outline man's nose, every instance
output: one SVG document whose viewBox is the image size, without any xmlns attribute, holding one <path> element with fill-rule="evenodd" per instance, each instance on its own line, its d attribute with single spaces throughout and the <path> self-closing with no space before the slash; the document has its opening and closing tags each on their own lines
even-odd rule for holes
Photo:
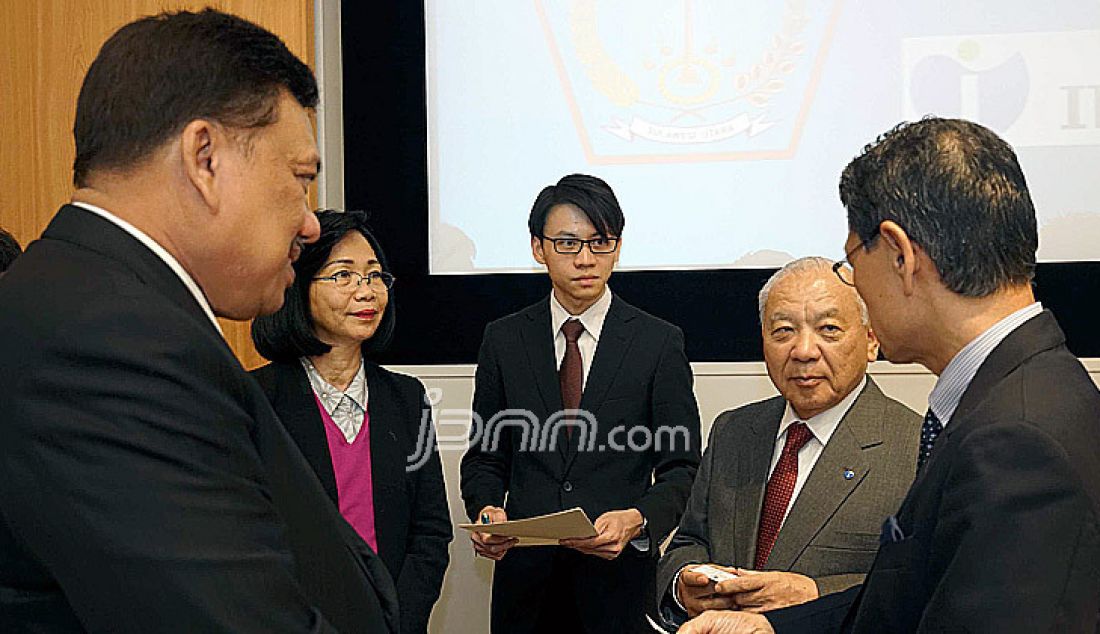
<svg viewBox="0 0 1100 634">
<path fill-rule="evenodd" d="M 298 235 L 301 243 L 313 243 L 319 238 L 320 232 L 319 222 L 315 213 L 307 210 L 303 219 L 303 223 L 299 230 Z"/>
<path fill-rule="evenodd" d="M 792 358 L 799 361 L 815 361 L 820 355 L 820 350 L 817 340 L 812 331 L 802 330 L 797 335 L 791 353 Z"/>
<path fill-rule="evenodd" d="M 583 244 L 581 249 L 577 254 L 575 258 L 575 264 L 579 267 L 588 267 L 594 265 L 596 261 L 596 256 L 591 250 L 591 246 L 588 244 Z"/>
</svg>

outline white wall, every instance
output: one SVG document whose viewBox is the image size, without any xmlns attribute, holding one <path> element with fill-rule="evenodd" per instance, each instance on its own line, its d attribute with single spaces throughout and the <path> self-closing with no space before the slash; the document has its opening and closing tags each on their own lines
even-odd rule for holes
<svg viewBox="0 0 1100 634">
<path fill-rule="evenodd" d="M 474 365 L 455 366 L 394 366 L 390 369 L 418 376 L 430 391 L 436 389 L 439 396 L 435 414 L 452 518 L 455 524 L 466 522 L 459 490 L 459 464 L 469 423 L 469 410 L 472 398 Z M 492 563 L 483 559 L 474 559 L 466 532 L 456 529 L 456 536 L 451 548 L 451 561 L 441 598 L 434 611 L 430 630 L 432 634 L 469 634 L 489 632 L 488 617 Z M 725 410 L 775 395 L 776 391 L 767 376 L 762 363 L 692 363 L 695 376 L 695 392 L 700 408 L 705 439 L 715 415 Z M 876 362 L 869 371 L 886 394 L 901 401 L 922 414 L 927 406 L 927 395 L 936 379 L 922 367 Z M 1083 362 L 1096 383 L 1100 386 L 1100 359 L 1088 359 Z"/>
</svg>

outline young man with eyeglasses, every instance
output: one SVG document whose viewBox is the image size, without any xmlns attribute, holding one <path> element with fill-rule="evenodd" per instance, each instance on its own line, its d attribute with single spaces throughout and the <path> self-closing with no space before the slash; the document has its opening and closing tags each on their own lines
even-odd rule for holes
<svg viewBox="0 0 1100 634">
<path fill-rule="evenodd" d="M 481 348 L 474 395 L 475 435 L 462 462 L 462 495 L 471 521 L 500 522 L 580 507 L 594 520 L 597 537 L 562 541 L 560 546 L 513 548 L 516 541 L 477 533 L 472 536 L 475 552 L 495 561 L 491 630 L 499 633 L 647 631 L 645 612 L 651 611 L 657 547 L 679 522 L 700 458 L 699 415 L 680 329 L 630 305 L 611 293 L 607 283 L 621 252 L 624 217 L 612 189 L 599 178 L 574 173 L 541 190 L 528 217 L 533 257 L 547 269 L 553 289 L 548 299 L 487 325 Z M 522 425 L 498 412 L 529 412 Z"/>
</svg>

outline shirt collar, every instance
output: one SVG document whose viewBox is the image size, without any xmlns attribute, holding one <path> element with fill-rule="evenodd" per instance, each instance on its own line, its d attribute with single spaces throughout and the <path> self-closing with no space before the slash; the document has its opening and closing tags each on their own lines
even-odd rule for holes
<svg viewBox="0 0 1100 634">
<path fill-rule="evenodd" d="M 790 425 L 800 421 L 806 424 L 814 436 L 823 446 L 827 444 L 841 421 L 864 389 L 867 383 L 867 378 L 865 374 L 860 382 L 853 390 L 834 406 L 806 420 L 800 419 L 791 406 L 789 401 L 786 405 L 776 438 L 780 438 Z"/>
<path fill-rule="evenodd" d="M 612 294 L 610 288 L 606 287 L 600 298 L 591 306 L 579 315 L 571 315 L 560 303 L 551 291 L 550 298 L 552 336 L 556 337 L 565 321 L 572 318 L 580 320 L 585 329 L 598 343 L 601 331 L 612 301 Z"/>
<path fill-rule="evenodd" d="M 307 373 L 311 386 L 330 415 L 343 398 L 349 398 L 362 412 L 367 410 L 367 384 L 365 374 L 365 366 L 362 360 L 354 378 L 346 390 L 340 390 L 326 381 L 307 357 L 302 357 L 300 360 Z"/>
<path fill-rule="evenodd" d="M 953 357 L 939 377 L 928 397 L 929 407 L 945 428 L 958 406 L 962 396 L 980 367 L 1000 342 L 1025 322 L 1041 313 L 1043 309 L 1041 303 L 1035 302 L 1002 319 L 966 345 Z"/>
<path fill-rule="evenodd" d="M 209 303 L 198 284 L 174 257 L 158 243 L 145 233 L 133 225 L 100 207 L 82 202 L 72 202 L 71 204 L 93 213 L 114 224 L 129 234 L 156 254 L 180 279 L 193 296 L 220 334 L 222 331 Z"/>
</svg>

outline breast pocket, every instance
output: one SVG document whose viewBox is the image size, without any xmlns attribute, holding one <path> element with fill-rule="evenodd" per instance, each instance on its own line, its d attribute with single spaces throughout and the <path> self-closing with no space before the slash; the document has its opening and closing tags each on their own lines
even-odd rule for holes
<svg viewBox="0 0 1100 634">
<path fill-rule="evenodd" d="M 898 541 L 885 543 L 880 546 L 874 562 L 874 569 L 886 571 L 891 570 L 901 570 L 913 568 L 916 561 L 924 555 L 922 541 L 915 537 L 911 536 Z"/>
</svg>

